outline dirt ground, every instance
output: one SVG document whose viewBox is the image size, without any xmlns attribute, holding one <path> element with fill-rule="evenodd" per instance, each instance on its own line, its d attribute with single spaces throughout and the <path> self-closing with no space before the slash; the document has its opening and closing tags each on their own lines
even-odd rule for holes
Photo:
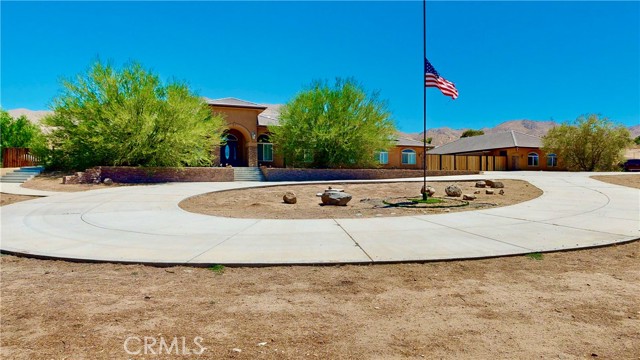
<svg viewBox="0 0 640 360">
<path fill-rule="evenodd" d="M 614 175 L 599 175 L 591 176 L 593 179 L 613 184 L 630 187 L 636 188 L 640 189 L 640 173 L 636 174 Z"/>
<path fill-rule="evenodd" d="M 99 184 L 62 184 L 62 177 L 66 175 L 71 175 L 70 173 L 54 172 L 45 172 L 27 181 L 21 185 L 22 187 L 32 189 L 47 191 L 72 192 L 84 191 L 100 189 L 118 186 L 128 186 L 134 184 L 123 184 L 115 183 L 111 185 Z"/>
<path fill-rule="evenodd" d="M 10 194 L 0 193 L 0 206 L 2 206 L 12 204 L 18 202 L 30 200 L 39 198 L 35 196 L 16 195 Z"/>
<path fill-rule="evenodd" d="M 442 208 L 430 209 L 416 209 L 389 207 L 381 203 L 381 199 L 391 197 L 410 196 L 420 198 L 421 182 L 337 184 L 291 185 L 228 191 L 204 194 L 183 201 L 178 205 L 184 210 L 197 213 L 229 217 L 246 218 L 296 219 L 317 218 L 346 218 L 387 216 L 402 216 L 472 210 L 500 206 L 505 206 L 533 199 L 541 195 L 541 190 L 525 181 L 515 180 L 501 180 L 504 185 L 505 195 L 498 195 L 499 189 L 495 189 L 495 195 L 485 195 L 485 188 L 475 188 L 475 181 L 455 182 L 462 190 L 464 194 L 473 194 L 475 190 L 480 190 L 476 200 L 471 201 L 469 206 L 447 209 Z M 346 206 L 322 206 L 320 198 L 315 195 L 324 191 L 329 186 L 343 189 L 354 197 Z M 443 181 L 427 183 L 436 189 L 435 197 L 446 196 L 444 188 L 454 182 Z M 288 191 L 294 192 L 297 197 L 297 204 L 284 204 L 282 197 Z"/>
<path fill-rule="evenodd" d="M 559 358 L 640 359 L 640 241 L 628 244 L 589 250 L 544 254 L 541 259 L 525 256 L 483 260 L 412 264 L 356 266 L 225 268 L 220 271 L 184 267 L 158 268 L 139 265 L 85 264 L 1 256 L 0 357 L 10 359 L 298 359 L 536 359 Z M 175 355 L 175 347 L 170 355 L 144 355 L 143 340 L 158 342 L 148 349 L 158 352 L 161 340 L 169 344 L 176 337 L 187 351 L 205 351 L 199 356 Z"/>
</svg>

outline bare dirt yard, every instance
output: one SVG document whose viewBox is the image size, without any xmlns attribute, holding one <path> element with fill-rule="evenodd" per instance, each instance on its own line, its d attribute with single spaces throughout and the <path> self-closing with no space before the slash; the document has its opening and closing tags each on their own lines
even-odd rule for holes
<svg viewBox="0 0 640 360">
<path fill-rule="evenodd" d="M 133 184 L 125 184 L 115 183 L 111 185 L 99 184 L 63 184 L 62 181 L 63 176 L 67 175 L 71 175 L 71 173 L 57 172 L 44 172 L 22 184 L 22 187 L 31 189 L 47 191 L 69 192 L 73 192 L 93 190 L 119 186 L 124 186 L 135 185 Z"/>
<path fill-rule="evenodd" d="M 596 249 L 549 254 L 470 261 L 366 266 L 281 267 L 208 269 L 182 267 L 160 268 L 139 265 L 85 264 L 1 256 L 0 357 L 8 359 L 286 359 L 534 359 L 559 358 L 638 359 L 640 355 L 640 240 L 629 244 Z M 166 346 L 162 355 L 144 354 L 144 337 L 157 344 L 147 349 L 159 353 L 161 340 L 169 344 L 177 337 L 179 345 L 168 356 Z M 200 352 L 206 348 L 201 355 L 182 356 L 182 350 Z"/>
<path fill-rule="evenodd" d="M 640 173 L 636 174 L 614 175 L 595 175 L 590 177 L 593 179 L 613 184 L 618 185 L 636 188 L 640 189 Z"/>
<path fill-rule="evenodd" d="M 478 191 L 476 200 L 469 201 L 469 206 L 450 208 L 417 209 L 390 207 L 382 203 L 382 199 L 406 196 L 420 198 L 421 182 L 371 183 L 346 183 L 340 184 L 332 183 L 305 185 L 290 185 L 226 191 L 204 194 L 184 200 L 178 205 L 184 210 L 197 213 L 227 217 L 248 218 L 295 219 L 318 218 L 346 218 L 387 216 L 401 216 L 471 210 L 510 205 L 536 198 L 542 194 L 541 190 L 527 182 L 518 180 L 500 180 L 504 185 L 505 195 L 499 195 L 500 189 L 495 189 L 495 195 L 487 195 L 484 188 L 475 188 L 475 181 L 455 182 L 462 190 L 463 194 L 473 194 Z M 329 186 L 342 189 L 354 197 L 346 206 L 322 206 L 320 198 L 315 195 L 325 190 Z M 435 197 L 446 196 L 444 188 L 454 182 L 443 181 L 427 183 L 436 189 Z M 297 197 L 297 204 L 284 204 L 282 197 L 288 191 L 294 192 Z"/>
<path fill-rule="evenodd" d="M 2 206 L 24 201 L 35 199 L 39 197 L 33 196 L 18 195 L 10 194 L 0 193 L 0 206 Z"/>
</svg>

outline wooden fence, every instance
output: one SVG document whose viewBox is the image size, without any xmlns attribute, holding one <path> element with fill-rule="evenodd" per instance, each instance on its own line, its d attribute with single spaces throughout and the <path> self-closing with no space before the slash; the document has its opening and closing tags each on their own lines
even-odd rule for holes
<svg viewBox="0 0 640 360">
<path fill-rule="evenodd" d="M 482 171 L 502 171 L 507 170 L 507 156 L 496 156 L 452 155 L 443 155 L 427 154 L 427 170 L 459 170 Z"/>
<path fill-rule="evenodd" d="M 34 156 L 30 152 L 28 148 L 2 148 L 2 166 L 5 168 L 19 167 L 28 166 L 34 166 L 39 164 L 39 159 Z"/>
</svg>

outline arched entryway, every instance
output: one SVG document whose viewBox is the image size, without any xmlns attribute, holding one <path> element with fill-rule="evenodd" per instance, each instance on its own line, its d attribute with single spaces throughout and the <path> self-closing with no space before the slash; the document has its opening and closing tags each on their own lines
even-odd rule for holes
<svg viewBox="0 0 640 360">
<path fill-rule="evenodd" d="M 226 143 L 220 146 L 220 153 L 219 157 L 221 166 L 225 166 L 230 165 L 235 167 L 246 166 L 245 141 L 244 136 L 238 130 L 230 129 L 225 133 L 226 139 Z"/>
</svg>

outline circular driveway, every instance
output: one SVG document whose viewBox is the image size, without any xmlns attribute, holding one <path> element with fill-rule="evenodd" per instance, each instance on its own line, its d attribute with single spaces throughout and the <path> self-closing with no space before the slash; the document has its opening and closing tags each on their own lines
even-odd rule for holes
<svg viewBox="0 0 640 360">
<path fill-rule="evenodd" d="M 490 172 L 482 175 L 429 178 L 429 182 L 484 179 L 519 179 L 528 181 L 544 191 L 543 195 L 533 200 L 510 206 L 484 210 L 434 215 L 355 219 L 285 220 L 224 218 L 184 212 L 177 204 L 185 198 L 202 193 L 244 187 L 288 184 L 284 183 L 176 183 L 148 186 L 120 187 L 76 193 L 67 193 L 1 207 L 1 234 L 0 249 L 4 252 L 52 258 L 120 262 L 205 265 L 212 264 L 314 264 L 422 261 L 477 258 L 562 250 L 598 246 L 629 241 L 640 237 L 640 190 L 605 183 L 589 178 L 590 173 L 540 172 Z"/>
</svg>

